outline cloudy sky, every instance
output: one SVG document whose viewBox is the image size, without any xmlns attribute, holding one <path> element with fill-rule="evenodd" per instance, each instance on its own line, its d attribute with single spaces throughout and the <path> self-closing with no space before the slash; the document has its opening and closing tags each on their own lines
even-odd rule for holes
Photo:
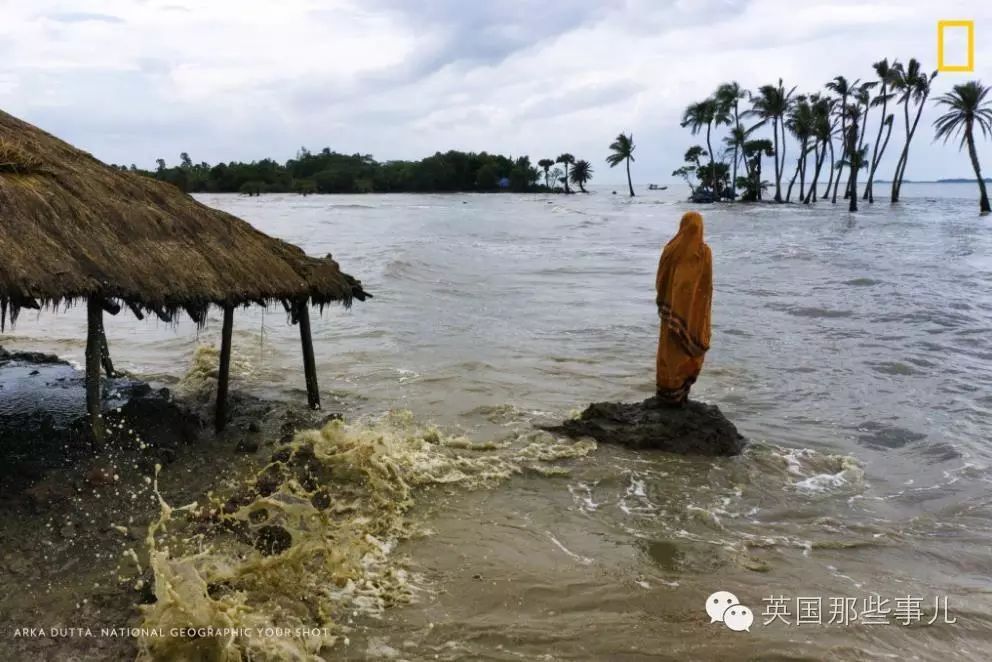
<svg viewBox="0 0 992 662">
<path fill-rule="evenodd" d="M 919 58 L 928 70 L 936 67 L 936 20 L 975 19 L 977 32 L 976 69 L 973 74 L 942 73 L 934 83 L 937 94 L 974 76 L 992 84 L 992 4 L 978 0 L 820 1 L 771 0 L 281 0 L 0 0 L 0 107 L 108 160 L 150 167 L 159 156 L 174 164 L 181 150 L 208 162 L 292 157 L 300 145 L 373 154 L 377 159 L 418 158 L 449 148 L 531 155 L 534 160 L 567 151 L 593 162 L 599 183 L 619 182 L 621 174 L 605 165 L 606 147 L 619 130 L 633 131 L 637 145 L 635 175 L 641 182 L 666 180 L 694 139 L 678 125 L 683 107 L 710 94 L 720 82 L 733 79 L 750 88 L 784 77 L 787 85 L 814 92 L 833 76 L 872 78 L 871 63 L 882 58 Z M 919 179 L 969 175 L 969 161 L 954 147 L 931 143 L 930 111 L 925 113 L 907 177 Z M 992 142 L 984 142 L 979 153 L 992 172 Z M 881 168 L 887 179 L 895 159 Z"/>
</svg>

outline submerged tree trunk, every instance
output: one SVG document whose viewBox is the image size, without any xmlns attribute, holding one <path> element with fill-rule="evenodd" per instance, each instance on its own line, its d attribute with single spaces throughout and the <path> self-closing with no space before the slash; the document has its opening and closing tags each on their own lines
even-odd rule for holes
<svg viewBox="0 0 992 662">
<path fill-rule="evenodd" d="M 896 202 L 901 192 L 901 187 L 905 174 L 906 168 L 908 164 L 908 155 L 911 142 L 914 137 L 929 94 L 929 88 L 920 101 L 912 127 L 909 132 L 908 139 L 903 151 L 902 166 L 899 172 L 898 180 L 895 184 L 895 195 L 892 202 Z"/>
<path fill-rule="evenodd" d="M 841 114 L 841 119 L 842 129 L 841 133 L 842 139 L 842 152 L 840 158 L 840 162 L 837 167 L 837 176 L 834 184 L 831 198 L 831 202 L 835 204 L 837 200 L 837 192 L 844 168 L 844 163 L 847 157 L 848 151 L 848 137 L 846 125 L 846 117 L 847 113 L 846 102 L 846 95 L 842 97 Z"/>
<path fill-rule="evenodd" d="M 829 198 L 832 184 L 833 184 L 835 172 L 835 153 L 833 143 L 833 129 L 831 129 L 831 134 L 828 145 L 829 145 L 830 159 L 830 166 L 828 179 L 824 193 L 821 197 L 825 200 Z"/>
<path fill-rule="evenodd" d="M 629 155 L 626 159 L 626 167 L 628 182 L 629 191 L 630 197 L 634 197 L 635 195 L 632 185 L 631 177 L 630 172 L 630 159 Z"/>
<path fill-rule="evenodd" d="M 980 211 L 984 213 L 992 211 L 989 201 L 987 193 L 986 185 L 982 176 L 977 153 L 975 146 L 973 132 L 973 125 L 970 121 L 966 127 L 966 138 L 970 157 L 980 191 Z"/>
<path fill-rule="evenodd" d="M 876 136 L 876 140 L 873 146 L 873 153 L 863 199 L 873 202 L 872 188 L 875 173 L 877 169 L 877 165 L 883 154 L 884 148 L 879 149 L 882 138 L 882 134 L 886 123 L 886 119 L 887 99 L 888 101 L 886 79 L 882 77 L 882 84 L 880 92 L 882 99 L 881 116 L 879 128 Z M 891 125 L 888 133 L 891 134 Z"/>
<path fill-rule="evenodd" d="M 849 178 L 849 190 L 856 190 L 857 184 L 857 176 L 858 168 L 852 167 L 849 169 L 851 170 Z M 858 195 L 850 195 L 849 200 L 849 211 L 854 212 L 858 211 Z"/>
<path fill-rule="evenodd" d="M 800 168 L 801 167 L 798 162 L 797 165 L 788 187 L 785 199 L 786 203 L 791 201 L 791 193 L 796 180 L 799 174 Z"/>
<path fill-rule="evenodd" d="M 873 180 L 877 169 L 878 161 L 873 161 L 869 175 L 869 179 L 866 188 L 865 197 L 870 203 L 874 203 L 873 188 Z M 888 128 L 883 142 L 878 154 L 878 160 L 880 161 L 883 156 L 891 135 L 893 122 L 888 122 Z"/>
<path fill-rule="evenodd" d="M 799 200 L 805 200 L 805 181 L 808 151 L 807 140 L 804 140 L 801 146 L 801 154 L 799 163 L 800 169 L 799 175 L 800 181 Z"/>
<path fill-rule="evenodd" d="M 711 133 L 712 121 L 707 126 L 706 141 L 709 152 L 710 170 L 710 189 L 714 196 L 719 196 L 716 184 L 716 179 L 715 162 L 711 142 Z"/>
<path fill-rule="evenodd" d="M 731 185 L 731 189 L 732 199 L 736 201 L 737 198 L 736 193 L 737 173 L 738 165 L 738 146 L 739 145 L 735 144 L 734 149 L 734 159 L 732 177 Z"/>
<path fill-rule="evenodd" d="M 822 167 L 826 154 L 826 145 L 821 146 L 818 140 L 814 145 L 814 176 L 804 201 L 807 205 L 812 201 L 817 201 L 817 194 L 818 182 Z"/>
<path fill-rule="evenodd" d="M 847 187 L 848 191 L 857 191 L 857 178 L 858 172 L 861 166 L 861 152 L 857 145 L 858 128 L 856 120 L 851 125 L 848 151 L 850 163 L 849 162 L 850 173 Z M 849 212 L 856 212 L 858 209 L 858 195 L 849 195 Z"/>
<path fill-rule="evenodd" d="M 775 192 L 774 201 L 779 203 L 782 202 L 781 191 L 781 170 L 779 164 L 780 153 L 777 123 L 777 118 L 773 118 L 773 128 L 774 146 L 775 152 L 774 156 L 775 170 L 775 186 L 776 190 Z"/>
<path fill-rule="evenodd" d="M 896 169 L 893 178 L 891 190 L 891 202 L 898 202 L 900 185 L 899 184 L 904 162 L 908 155 L 909 144 L 911 139 L 910 134 L 909 111 L 908 112 L 909 98 L 908 93 L 903 103 L 904 109 L 904 122 L 906 141 L 898 159 Z"/>
<path fill-rule="evenodd" d="M 782 158 L 781 169 L 783 176 L 786 160 L 787 146 L 785 122 L 782 117 L 779 124 L 781 132 L 781 139 L 780 146 L 781 144 Z"/>
</svg>

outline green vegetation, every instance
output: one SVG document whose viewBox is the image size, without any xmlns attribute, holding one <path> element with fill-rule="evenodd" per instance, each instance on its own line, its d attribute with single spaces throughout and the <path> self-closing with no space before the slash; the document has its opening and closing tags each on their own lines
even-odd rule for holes
<svg viewBox="0 0 992 662">
<path fill-rule="evenodd" d="M 902 145 L 891 182 L 891 202 L 898 202 L 909 159 L 910 149 L 937 72 L 925 73 L 915 57 L 906 64 L 886 58 L 873 63 L 875 80 L 865 81 L 838 76 L 827 82 L 823 92 L 796 95 L 796 87 L 787 90 L 781 79 L 749 93 L 734 82 L 721 84 L 711 97 L 688 105 L 680 123 L 694 135 L 705 134 L 706 146 L 694 145 L 685 153 L 684 164 L 672 173 L 686 180 L 694 202 L 725 200 L 761 201 L 766 190 L 774 186 L 774 202 L 790 202 L 798 181 L 798 200 L 807 204 L 826 198 L 835 204 L 842 190 L 850 211 L 856 211 L 858 198 L 874 203 L 874 184 L 885 181 L 877 177 L 879 165 L 889 146 L 898 113 L 902 115 Z M 938 139 L 960 134 L 962 149 L 967 146 L 980 188 L 982 211 L 988 211 L 989 204 L 974 142 L 976 124 L 984 137 L 992 137 L 992 101 L 985 100 L 989 89 L 972 80 L 935 100 L 951 110 L 935 123 Z M 799 147 L 793 174 L 783 192 L 789 141 Z M 713 132 L 723 125 L 728 127 L 721 154 L 713 150 Z M 762 180 L 762 160 L 773 157 L 774 181 Z M 859 173 L 867 171 L 863 192 L 859 188 Z M 751 108 L 740 108 L 746 98 Z M 826 172 L 826 183 L 821 189 L 821 178 Z M 758 136 L 770 129 L 771 137 Z M 742 122 L 754 117 L 749 127 Z M 742 165 L 745 176 L 737 176 Z"/>
<path fill-rule="evenodd" d="M 564 192 L 567 194 L 571 192 L 568 187 L 569 179 L 569 166 L 575 164 L 575 159 L 573 155 L 569 153 L 563 153 L 556 158 L 555 163 L 562 164 L 564 168 L 564 176 L 560 179 L 564 185 Z"/>
<path fill-rule="evenodd" d="M 164 159 L 158 159 L 156 171 L 143 171 L 134 166 L 117 168 L 144 174 L 173 184 L 187 192 L 238 192 L 250 195 L 273 192 L 319 193 L 456 192 L 501 190 L 501 182 L 508 183 L 507 189 L 516 192 L 547 190 L 552 187 L 540 186 L 541 172 L 531 164 L 528 156 L 513 158 L 495 154 L 452 151 L 437 154 L 418 161 L 393 161 L 377 162 L 371 155 L 338 153 L 326 148 L 315 154 L 302 147 L 295 158 L 281 164 L 271 159 L 243 163 L 195 164 L 186 152 L 182 153 L 179 166 L 167 167 Z"/>
<path fill-rule="evenodd" d="M 630 162 L 634 160 L 633 153 L 635 147 L 632 134 L 628 135 L 620 133 L 614 141 L 609 147 L 611 153 L 606 160 L 611 168 L 616 166 L 623 162 L 626 164 L 626 172 L 628 181 L 629 193 L 632 198 L 635 194 L 632 186 L 630 170 Z"/>
<path fill-rule="evenodd" d="M 585 160 L 577 160 L 573 166 L 570 175 L 570 181 L 577 186 L 584 193 L 588 193 L 583 186 L 591 179 L 593 171 L 589 162 Z"/>
<path fill-rule="evenodd" d="M 954 86 L 953 91 L 937 98 L 936 103 L 950 109 L 935 121 L 936 138 L 946 141 L 954 135 L 961 135 L 960 149 L 967 146 L 969 155 L 980 192 L 980 212 L 991 212 L 985 181 L 982 176 L 974 139 L 974 131 L 976 124 L 986 138 L 992 135 L 992 102 L 986 98 L 992 88 L 984 86 L 979 81 L 971 81 L 967 83 Z"/>
</svg>

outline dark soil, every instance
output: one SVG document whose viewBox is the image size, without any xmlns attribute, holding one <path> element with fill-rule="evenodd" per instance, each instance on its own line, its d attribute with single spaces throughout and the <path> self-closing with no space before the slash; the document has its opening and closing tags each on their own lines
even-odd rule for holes
<svg viewBox="0 0 992 662">
<path fill-rule="evenodd" d="M 659 450 L 673 453 L 715 456 L 728 456 L 740 454 L 747 442 L 731 421 L 726 418 L 717 406 L 690 400 L 683 408 L 660 405 L 654 397 L 639 403 L 602 402 L 589 405 L 577 419 L 568 420 L 557 426 L 545 427 L 548 431 L 574 437 L 591 437 L 602 443 L 618 444 L 633 448 Z"/>
</svg>

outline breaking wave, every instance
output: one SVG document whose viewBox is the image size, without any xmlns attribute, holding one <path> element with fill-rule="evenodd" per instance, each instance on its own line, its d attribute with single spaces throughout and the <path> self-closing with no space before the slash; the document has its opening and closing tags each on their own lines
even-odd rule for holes
<svg viewBox="0 0 992 662">
<path fill-rule="evenodd" d="M 412 602 L 427 585 L 392 554 L 397 542 L 416 534 L 429 534 L 407 515 L 420 492 L 441 485 L 460 485 L 468 489 L 492 486 L 514 474 L 531 472 L 552 476 L 568 472 L 555 461 L 586 456 L 597 447 L 593 441 L 563 442 L 544 432 L 527 433 L 505 444 L 475 444 L 416 423 L 410 412 L 392 412 L 372 422 L 349 424 L 333 420 L 320 430 L 304 430 L 274 453 L 269 463 L 248 482 L 175 508 L 159 496 L 161 512 L 146 536 L 156 601 L 143 607 L 140 627 L 149 632 L 169 632 L 179 628 L 226 633 L 222 636 L 179 637 L 145 636 L 140 639 L 140 660 L 315 659 L 345 636 L 350 621 L 360 615 L 378 616 L 392 604 Z M 251 636 L 251 632 L 284 633 L 280 636 Z"/>
</svg>

